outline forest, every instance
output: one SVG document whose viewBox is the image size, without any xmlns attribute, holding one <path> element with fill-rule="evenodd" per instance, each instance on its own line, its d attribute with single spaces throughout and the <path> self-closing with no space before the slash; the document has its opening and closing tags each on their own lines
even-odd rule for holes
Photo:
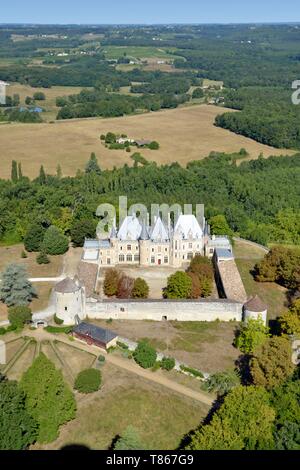
<svg viewBox="0 0 300 470">
<path fill-rule="evenodd" d="M 23 240 L 33 220 L 38 220 L 47 225 L 55 225 L 68 235 L 75 226 L 79 229 L 82 242 L 85 236 L 92 237 L 97 221 L 95 214 L 97 206 L 103 202 L 109 202 L 118 207 L 119 195 L 128 196 L 128 205 L 139 202 L 148 206 L 153 203 L 205 204 L 207 220 L 217 215 L 224 215 L 233 233 L 263 244 L 273 243 L 300 244 L 300 163 L 299 154 L 291 157 L 281 156 L 242 162 L 237 167 L 235 155 L 213 153 L 204 160 L 191 162 L 184 168 L 177 163 L 160 166 L 154 163 L 142 164 L 135 162 L 131 168 L 126 163 L 121 169 L 101 170 L 101 155 L 98 161 L 94 155 L 87 163 L 85 172 L 78 171 L 75 177 L 63 177 L 63 168 L 58 168 L 57 175 L 48 175 L 42 166 L 38 179 L 31 181 L 26 177 L 26 168 L 13 162 L 11 181 L 0 180 L 0 235 L 2 243 L 11 243 Z"/>
</svg>

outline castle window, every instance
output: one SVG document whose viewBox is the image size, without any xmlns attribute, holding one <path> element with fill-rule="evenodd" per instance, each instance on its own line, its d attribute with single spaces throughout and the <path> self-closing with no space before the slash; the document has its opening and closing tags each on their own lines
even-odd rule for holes
<svg viewBox="0 0 300 470">
<path fill-rule="evenodd" d="M 153 255 L 151 258 L 151 264 L 155 264 L 155 258 Z"/>
<path fill-rule="evenodd" d="M 178 242 L 176 240 L 175 244 L 175 248 L 177 251 L 178 247 Z"/>
<path fill-rule="evenodd" d="M 67 309 L 69 308 L 65 307 L 65 311 L 69 310 Z"/>
<path fill-rule="evenodd" d="M 189 243 L 189 249 L 192 249 L 193 248 L 193 244 L 191 243 Z"/>
<path fill-rule="evenodd" d="M 107 264 L 110 265 L 111 263 L 111 259 L 109 258 L 107 258 Z"/>
<path fill-rule="evenodd" d="M 158 253 L 161 253 L 161 246 L 159 246 L 158 249 Z"/>
<path fill-rule="evenodd" d="M 214 253 L 214 249 L 212 247 L 210 250 L 210 254 L 213 254 Z"/>
<path fill-rule="evenodd" d="M 167 264 L 168 262 L 168 256 L 165 256 L 164 259 L 164 263 Z"/>
<path fill-rule="evenodd" d="M 185 249 L 185 245 L 183 245 L 182 247 L 183 251 Z"/>
<path fill-rule="evenodd" d="M 193 253 L 189 252 L 187 256 L 187 259 L 190 260 L 193 258 Z"/>
<path fill-rule="evenodd" d="M 127 255 L 126 259 L 128 263 L 129 262 L 132 262 L 132 255 Z"/>
<path fill-rule="evenodd" d="M 154 252 L 154 248 L 152 248 L 152 252 Z"/>
<path fill-rule="evenodd" d="M 169 251 L 168 250 L 167 246 L 165 249 L 165 252 Z"/>
<path fill-rule="evenodd" d="M 136 248 L 136 250 L 137 252 L 139 248 L 137 244 L 135 250 Z"/>
<path fill-rule="evenodd" d="M 134 255 L 134 260 L 135 262 L 139 262 L 140 260 L 140 258 L 138 254 Z"/>
<path fill-rule="evenodd" d="M 121 252 L 123 248 L 121 245 L 120 248 Z"/>
<path fill-rule="evenodd" d="M 125 256 L 123 255 L 119 255 L 119 262 L 124 262 L 125 260 Z"/>
<path fill-rule="evenodd" d="M 130 251 L 131 251 L 131 245 L 127 245 L 127 250 Z"/>
</svg>

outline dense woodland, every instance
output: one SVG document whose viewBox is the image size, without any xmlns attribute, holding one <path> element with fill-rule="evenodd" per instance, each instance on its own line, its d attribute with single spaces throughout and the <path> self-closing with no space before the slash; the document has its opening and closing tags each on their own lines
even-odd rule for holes
<svg viewBox="0 0 300 470">
<path fill-rule="evenodd" d="M 47 227 L 53 224 L 62 229 L 68 235 L 76 226 L 82 236 L 78 238 L 83 242 L 84 236 L 92 236 L 90 223 L 96 224 L 95 210 L 101 202 L 110 202 L 117 207 L 119 195 L 127 196 L 129 205 L 139 202 L 147 206 L 151 203 L 194 203 L 204 203 L 206 208 L 206 217 L 210 219 L 219 214 L 224 214 L 232 231 L 244 237 L 261 243 L 276 242 L 292 244 L 300 244 L 300 163 L 299 154 L 291 157 L 282 156 L 243 162 L 237 166 L 236 161 L 237 154 L 231 155 L 213 153 L 204 160 L 191 162 L 185 169 L 177 163 L 160 166 L 152 162 L 142 166 L 135 162 L 132 168 L 126 164 L 122 168 L 101 171 L 101 155 L 97 164 L 94 155 L 88 163 L 84 172 L 78 171 L 76 177 L 63 177 L 63 168 L 58 167 L 57 175 L 47 175 L 42 166 L 38 179 L 31 181 L 26 177 L 26 168 L 13 163 L 11 181 L 0 180 L 0 235 L 3 242 L 22 241 L 33 220 L 38 220 Z"/>
</svg>

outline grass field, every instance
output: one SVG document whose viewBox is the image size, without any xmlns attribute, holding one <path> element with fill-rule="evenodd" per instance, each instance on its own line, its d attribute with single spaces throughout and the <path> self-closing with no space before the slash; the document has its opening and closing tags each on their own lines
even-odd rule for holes
<svg viewBox="0 0 300 470">
<path fill-rule="evenodd" d="M 105 320 L 94 320 L 93 318 L 92 323 L 106 328 L 110 328 L 121 336 L 129 338 L 135 341 L 146 339 L 160 352 L 171 355 L 177 359 L 182 361 L 205 372 L 212 373 L 234 367 L 234 364 L 239 355 L 239 351 L 232 346 L 235 335 L 236 323 L 232 322 L 169 322 L 113 320 L 112 324 L 108 326 Z"/>
<path fill-rule="evenodd" d="M 129 137 L 156 140 L 160 143 L 159 151 L 143 150 L 142 154 L 148 159 L 161 163 L 170 163 L 176 161 L 183 165 L 192 160 L 201 159 L 208 155 L 211 151 L 236 152 L 243 147 L 249 152 L 250 158 L 257 158 L 261 151 L 265 156 L 294 153 L 293 152 L 272 148 L 226 130 L 214 126 L 215 116 L 227 110 L 215 106 L 201 105 L 140 115 L 127 116 L 119 118 L 74 120 L 52 123 L 36 124 L 27 124 L 13 123 L 0 126 L 1 154 L 0 178 L 10 178 L 11 162 L 14 159 L 22 163 L 24 174 L 30 177 L 36 177 L 42 163 L 47 172 L 54 174 L 59 162 L 65 175 L 74 175 L 78 168 L 83 169 L 92 151 L 96 153 L 102 168 L 113 168 L 113 166 L 122 166 L 126 163 L 132 166 L 132 161 L 129 154 L 121 150 L 111 150 L 104 148 L 100 140 L 100 135 L 110 131 L 118 133 L 126 133 Z"/>
<path fill-rule="evenodd" d="M 176 52 L 176 48 L 163 48 L 143 46 L 104 46 L 104 52 L 107 59 L 117 59 L 124 56 L 124 53 L 130 59 L 141 59 L 154 58 L 170 60 L 174 60 L 180 57 L 175 55 L 167 53 L 169 51 Z"/>
<path fill-rule="evenodd" d="M 157 385 L 133 375 L 111 365 L 106 364 L 103 369 L 103 386 L 100 392 L 87 396 L 77 395 L 77 416 L 75 420 L 62 427 L 59 438 L 53 443 L 44 446 L 34 445 L 32 449 L 59 449 L 68 445 L 84 445 L 93 449 L 108 449 L 116 436 L 122 434 L 128 425 L 134 425 L 138 431 L 146 449 L 174 449 L 178 447 L 184 435 L 198 426 L 208 411 L 206 406 L 189 399 L 185 399 Z"/>
<path fill-rule="evenodd" d="M 48 121 L 55 120 L 58 112 L 60 108 L 56 108 L 56 98 L 59 96 L 67 96 L 73 94 L 77 94 L 81 91 L 82 87 L 76 87 L 54 86 L 48 89 L 42 88 L 33 88 L 27 85 L 23 85 L 16 83 L 12 83 L 7 89 L 7 94 L 11 96 L 14 94 L 20 94 L 21 105 L 25 105 L 25 100 L 27 96 L 32 97 L 34 93 L 39 92 L 43 92 L 46 97 L 46 101 L 37 101 L 36 105 L 41 107 L 46 110 L 42 115 L 43 120 Z"/>
<path fill-rule="evenodd" d="M 287 307 L 287 290 L 275 283 L 260 283 L 255 281 L 252 272 L 256 263 L 260 261 L 266 253 L 257 247 L 253 247 L 242 242 L 235 242 L 235 246 L 234 249 L 236 257 L 236 262 L 246 289 L 247 295 L 257 295 L 268 305 L 268 319 L 274 319 L 282 313 Z"/>
</svg>

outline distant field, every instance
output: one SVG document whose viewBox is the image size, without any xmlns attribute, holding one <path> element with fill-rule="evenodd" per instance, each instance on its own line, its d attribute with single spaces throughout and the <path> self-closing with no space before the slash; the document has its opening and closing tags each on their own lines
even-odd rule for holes
<svg viewBox="0 0 300 470">
<path fill-rule="evenodd" d="M 59 162 L 65 175 L 74 175 L 79 167 L 82 170 L 92 151 L 96 153 L 102 168 L 113 168 L 113 166 L 122 166 L 126 163 L 133 164 L 129 154 L 121 150 L 108 150 L 101 144 L 100 135 L 109 131 L 124 133 L 133 138 L 141 138 L 157 140 L 161 147 L 159 151 L 143 150 L 142 154 L 148 159 L 161 163 L 170 163 L 176 161 L 183 165 L 192 160 L 202 159 L 212 151 L 237 152 L 243 147 L 249 152 L 251 158 L 257 158 L 262 151 L 264 156 L 286 154 L 291 154 L 292 151 L 275 149 L 231 132 L 214 126 L 214 120 L 217 115 L 227 109 L 206 105 L 202 105 L 139 115 L 127 116 L 119 118 L 74 120 L 40 124 L 24 124 L 16 123 L 0 125 L 1 157 L 0 177 L 9 179 L 11 170 L 11 161 L 14 159 L 22 163 L 24 174 L 31 177 L 36 177 L 42 163 L 45 167 L 47 172 L 54 173 Z"/>
<path fill-rule="evenodd" d="M 19 94 L 20 96 L 21 104 L 24 105 L 27 96 L 32 97 L 34 93 L 39 92 L 43 92 L 46 97 L 46 101 L 37 101 L 36 104 L 46 110 L 42 115 L 43 120 L 48 121 L 55 120 L 58 112 L 60 108 L 56 108 L 56 97 L 61 96 L 75 94 L 79 93 L 83 89 L 80 87 L 54 86 L 48 89 L 42 88 L 33 88 L 27 85 L 23 85 L 16 83 L 14 83 L 9 86 L 7 90 L 7 94 L 11 96 L 14 94 Z"/>
<path fill-rule="evenodd" d="M 104 53 L 108 59 L 117 59 L 121 57 L 125 54 L 130 58 L 138 58 L 138 59 L 155 57 L 161 59 L 174 59 L 180 57 L 168 53 L 167 51 L 176 51 L 176 48 L 162 48 L 154 47 L 132 46 L 104 46 Z"/>
</svg>

